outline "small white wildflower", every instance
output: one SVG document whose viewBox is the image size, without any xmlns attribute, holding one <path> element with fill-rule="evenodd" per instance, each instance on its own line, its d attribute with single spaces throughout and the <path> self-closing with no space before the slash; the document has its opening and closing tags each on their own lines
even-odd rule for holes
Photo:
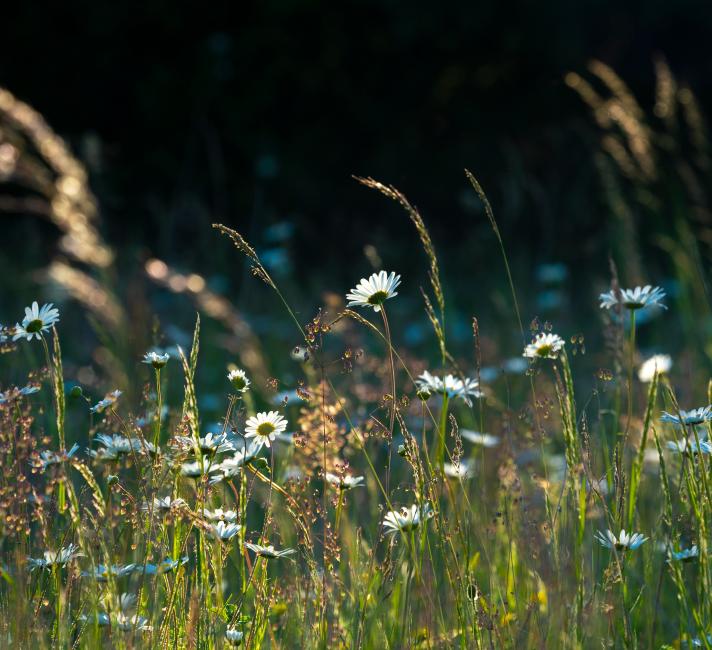
<svg viewBox="0 0 712 650">
<path fill-rule="evenodd" d="M 225 433 L 215 434 L 210 432 L 198 439 L 198 446 L 202 455 L 212 456 L 218 453 L 230 452 L 235 450 L 233 443 L 228 440 L 228 435 Z M 178 445 L 183 451 L 194 452 L 196 443 L 192 437 L 186 436 L 176 436 L 175 440 Z"/>
<path fill-rule="evenodd" d="M 150 365 L 155 369 L 160 369 L 164 367 L 168 362 L 170 358 L 170 354 L 166 353 L 161 354 L 154 351 L 150 351 L 145 354 L 142 362 L 146 364 Z"/>
<path fill-rule="evenodd" d="M 108 408 L 114 405 L 122 394 L 122 391 L 118 390 L 114 390 L 108 394 L 94 406 L 89 409 L 93 413 L 102 413 Z"/>
<path fill-rule="evenodd" d="M 470 442 L 488 448 L 496 447 L 500 441 L 499 437 L 488 433 L 484 433 L 466 429 L 460 429 L 459 432 L 462 438 Z"/>
<path fill-rule="evenodd" d="M 225 637 L 227 641 L 234 645 L 239 645 L 242 641 L 244 636 L 243 632 L 235 628 L 227 628 L 225 633 Z"/>
<path fill-rule="evenodd" d="M 244 542 L 244 546 L 255 553 L 256 555 L 270 559 L 278 559 L 283 557 L 287 557 L 297 552 L 295 549 L 289 548 L 280 550 L 276 550 L 273 545 L 264 546 L 248 542 Z"/>
<path fill-rule="evenodd" d="M 699 558 L 699 549 L 697 545 L 693 545 L 690 549 L 682 549 L 679 551 L 674 551 L 670 548 L 668 551 L 668 562 L 670 563 L 674 561 L 686 562 L 690 562 L 698 558 Z"/>
<path fill-rule="evenodd" d="M 221 508 L 214 509 L 216 510 L 203 509 L 203 516 L 210 521 L 224 521 L 229 523 L 233 523 L 237 520 L 238 513 L 233 510 L 224 510 Z"/>
<path fill-rule="evenodd" d="M 166 558 L 158 564 L 146 563 L 145 568 L 142 563 L 137 563 L 134 570 L 137 573 L 144 573 L 147 575 L 153 575 L 167 573 L 172 571 L 188 562 L 188 556 L 184 556 L 177 560 L 173 560 L 170 558 Z"/>
<path fill-rule="evenodd" d="M 284 432 L 287 426 L 287 420 L 276 411 L 270 411 L 268 412 L 261 412 L 246 421 L 245 432 L 245 437 L 250 438 L 254 437 L 262 441 L 268 447 L 270 447 L 270 441 L 274 441 L 277 435 Z"/>
<path fill-rule="evenodd" d="M 236 451 L 234 455 L 226 458 L 220 463 L 215 466 L 217 474 L 210 479 L 211 484 L 219 482 L 223 480 L 237 476 L 245 465 L 248 464 L 257 457 L 263 446 L 263 441 L 259 438 L 254 438 L 248 445 Z"/>
<path fill-rule="evenodd" d="M 400 284 L 400 275 L 396 275 L 393 271 L 389 274 L 382 270 L 378 273 L 372 274 L 368 279 L 362 278 L 356 287 L 350 291 L 345 297 L 349 301 L 347 307 L 371 307 L 377 312 L 381 310 L 381 307 L 386 300 L 398 295 L 395 290 Z"/>
<path fill-rule="evenodd" d="M 558 335 L 550 333 L 539 333 L 524 349 L 523 356 L 531 359 L 542 358 L 557 359 L 565 344 L 564 340 Z"/>
<path fill-rule="evenodd" d="M 681 426 L 691 426 L 703 424 L 712 420 L 712 405 L 698 408 L 688 411 L 680 410 L 678 414 L 673 414 L 663 411 L 659 420 Z"/>
<path fill-rule="evenodd" d="M 59 320 L 59 310 L 53 307 L 53 303 L 45 304 L 40 308 L 35 300 L 31 307 L 25 307 L 25 317 L 21 324 L 16 324 L 13 339 L 15 341 L 21 338 L 25 338 L 29 341 L 35 338 L 39 341 L 44 332 L 48 332 Z"/>
<path fill-rule="evenodd" d="M 60 451 L 56 452 L 51 450 L 45 450 L 40 453 L 40 464 L 43 470 L 49 466 L 55 464 L 60 464 L 66 462 L 72 458 L 80 448 L 78 444 L 75 443 L 69 451 Z"/>
<path fill-rule="evenodd" d="M 476 379 L 468 378 L 461 379 L 451 374 L 447 374 L 442 378 L 433 375 L 426 370 L 415 380 L 416 387 L 419 395 L 423 398 L 427 399 L 430 394 L 446 394 L 449 399 L 459 397 L 469 406 L 473 405 L 469 397 L 482 397 L 482 393 L 479 389 L 479 384 Z"/>
<path fill-rule="evenodd" d="M 182 463 L 180 471 L 181 475 L 193 478 L 199 478 L 205 476 L 209 477 L 220 471 L 219 465 L 212 464 L 206 460 L 202 464 L 199 462 Z"/>
<path fill-rule="evenodd" d="M 642 363 L 638 371 L 638 377 L 641 382 L 646 383 L 652 382 L 656 373 L 661 374 L 665 374 L 669 372 L 672 366 L 672 359 L 669 355 L 663 354 L 656 354 Z"/>
<path fill-rule="evenodd" d="M 248 390 L 251 383 L 247 376 L 245 371 L 241 369 L 233 369 L 228 372 L 227 377 L 234 390 L 240 393 L 244 393 Z"/>
<path fill-rule="evenodd" d="M 224 521 L 218 521 L 218 523 L 211 526 L 210 531 L 215 538 L 225 541 L 232 539 L 240 531 L 241 527 L 240 525 L 232 523 L 227 523 Z"/>
<path fill-rule="evenodd" d="M 113 461 L 118 459 L 122 456 L 137 454 L 156 454 L 156 447 L 150 442 L 137 438 L 129 438 L 116 434 L 112 435 L 102 434 L 98 434 L 94 439 L 102 445 L 98 450 L 88 450 L 88 453 L 91 457 L 101 461 Z"/>
<path fill-rule="evenodd" d="M 113 565 L 109 566 L 100 564 L 95 567 L 90 571 L 82 571 L 81 576 L 92 578 L 100 582 L 107 582 L 110 576 L 111 577 L 119 578 L 131 574 L 135 569 L 136 564 L 130 563 L 132 564 L 120 565 Z"/>
<path fill-rule="evenodd" d="M 660 302 L 665 296 L 665 292 L 659 287 L 653 287 L 649 285 L 642 287 L 639 286 L 633 289 L 620 289 L 619 293 L 612 290 L 609 292 L 600 294 L 600 307 L 603 309 L 609 309 L 619 304 L 632 311 L 655 305 L 664 308 L 667 307 Z"/>
<path fill-rule="evenodd" d="M 598 531 L 596 535 L 597 541 L 605 547 L 618 550 L 623 550 L 628 549 L 635 550 L 645 542 L 648 538 L 639 533 L 628 533 L 622 528 L 618 537 L 609 529 L 604 532 Z"/>
<path fill-rule="evenodd" d="M 84 555 L 75 544 L 71 543 L 67 546 L 62 548 L 57 551 L 45 551 L 42 558 L 36 559 L 27 556 L 27 561 L 29 566 L 30 572 L 37 568 L 42 569 L 50 569 L 54 566 L 64 567 L 70 562 L 76 558 Z"/>
<path fill-rule="evenodd" d="M 712 445 L 705 440 L 700 440 L 698 445 L 697 441 L 692 438 L 684 438 L 679 440 L 669 441 L 666 444 L 667 448 L 672 451 L 682 454 L 695 454 L 699 453 L 706 454 L 712 453 Z"/>
<path fill-rule="evenodd" d="M 386 534 L 392 536 L 398 532 L 407 533 L 415 530 L 423 523 L 430 519 L 434 514 L 429 503 L 426 503 L 422 508 L 415 504 L 408 508 L 404 507 L 399 511 L 397 510 L 388 512 L 383 521 L 383 525 Z"/>
<path fill-rule="evenodd" d="M 26 396 L 36 393 L 40 390 L 39 386 L 29 384 L 21 388 L 14 387 L 4 393 L 0 391 L 0 404 L 8 403 L 19 398 L 19 397 Z"/>
<path fill-rule="evenodd" d="M 462 459 L 458 464 L 446 463 L 444 465 L 444 474 L 449 477 L 459 479 L 463 481 L 472 477 L 474 473 L 474 470 L 470 463 Z"/>
<path fill-rule="evenodd" d="M 176 498 L 174 499 L 169 496 L 164 497 L 153 497 L 152 505 L 148 503 L 142 504 L 141 509 L 143 511 L 150 511 L 166 513 L 179 510 L 188 507 L 186 501 L 181 498 Z"/>
</svg>

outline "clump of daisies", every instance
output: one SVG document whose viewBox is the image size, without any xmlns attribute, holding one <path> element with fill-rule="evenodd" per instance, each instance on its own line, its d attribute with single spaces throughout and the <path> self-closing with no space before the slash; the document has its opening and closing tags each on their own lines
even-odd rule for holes
<svg viewBox="0 0 712 650">
<path fill-rule="evenodd" d="M 638 286 L 633 289 L 619 289 L 600 294 L 600 308 L 607 309 L 619 305 L 631 311 L 639 310 L 646 307 L 657 306 L 664 308 L 667 307 L 660 302 L 666 295 L 663 289 L 649 285 L 642 287 Z"/>
<path fill-rule="evenodd" d="M 270 448 L 270 443 L 276 439 L 277 435 L 285 432 L 288 423 L 287 420 L 276 411 L 271 411 L 267 412 L 260 412 L 246 420 L 245 433 L 245 438 L 254 438 L 266 446 Z"/>
<path fill-rule="evenodd" d="M 362 278 L 355 288 L 345 296 L 348 301 L 347 307 L 372 307 L 375 312 L 379 312 L 382 306 L 385 301 L 398 295 L 395 290 L 400 284 L 400 275 L 396 275 L 393 271 L 389 274 L 382 270 L 380 272 L 372 274 L 368 279 Z"/>
<path fill-rule="evenodd" d="M 623 528 L 617 537 L 609 528 L 605 532 L 601 531 L 597 531 L 596 538 L 602 546 L 612 549 L 623 551 L 629 549 L 634 550 L 641 546 L 648 538 L 640 533 L 627 533 Z"/>
<path fill-rule="evenodd" d="M 535 337 L 524 349 L 523 356 L 530 359 L 539 359 L 543 358 L 554 359 L 558 358 L 565 345 L 565 341 L 558 335 L 550 333 L 538 333 Z"/>
<path fill-rule="evenodd" d="M 16 324 L 13 340 L 24 338 L 30 341 L 34 338 L 40 340 L 43 334 L 51 330 L 54 325 L 59 322 L 59 313 L 58 309 L 54 308 L 52 303 L 44 304 L 40 309 L 36 300 L 31 306 L 25 308 L 25 316 L 21 324 Z"/>
</svg>

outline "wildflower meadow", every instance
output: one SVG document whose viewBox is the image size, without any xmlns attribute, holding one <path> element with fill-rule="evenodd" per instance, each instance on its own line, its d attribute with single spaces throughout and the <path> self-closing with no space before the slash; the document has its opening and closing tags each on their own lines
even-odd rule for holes
<svg viewBox="0 0 712 650">
<path fill-rule="evenodd" d="M 610 93 L 608 100 L 582 75 L 571 73 L 565 81 L 591 108 L 602 139 L 597 165 L 617 219 L 609 250 L 590 280 L 571 282 L 566 267 L 550 263 L 532 271 L 549 293 L 574 296 L 556 319 L 524 289 L 535 283 L 513 256 L 497 222 L 497 201 L 489 199 L 475 174 L 465 170 L 461 180 L 488 228 L 480 246 L 494 252 L 487 274 L 498 279 L 499 331 L 479 317 L 491 294 L 480 290 L 487 278 L 449 275 L 451 263 L 420 210 L 397 187 L 366 177 L 354 178 L 379 208 L 406 227 L 413 255 L 393 261 L 384 247 L 352 270 L 348 285 L 325 271 L 317 288 L 280 276 L 258 247 L 236 228 L 216 222 L 205 234 L 213 255 L 229 259 L 228 274 L 243 275 L 255 305 L 251 321 L 230 303 L 230 292 L 210 285 L 200 273 L 148 256 L 139 271 L 156 293 L 144 302 L 116 287 L 120 255 L 102 237 L 86 168 L 32 108 L 0 90 L 0 109 L 17 138 L 0 141 L 0 163 L 40 178 L 62 251 L 18 307 L 0 313 L 0 648 L 482 648 L 712 648 L 711 532 L 712 520 L 712 389 L 708 271 L 703 245 L 686 216 L 646 221 L 667 261 L 646 266 L 645 246 L 634 242 L 633 214 L 690 197 L 671 181 L 676 153 L 659 134 L 685 111 L 654 123 L 609 68 L 592 66 L 592 74 Z M 693 143 L 701 157 L 706 145 L 688 114 Z M 680 92 L 667 98 L 689 110 L 691 94 Z M 90 361 L 76 358 L 92 336 Z M 694 166 L 679 172 L 689 182 Z"/>
</svg>

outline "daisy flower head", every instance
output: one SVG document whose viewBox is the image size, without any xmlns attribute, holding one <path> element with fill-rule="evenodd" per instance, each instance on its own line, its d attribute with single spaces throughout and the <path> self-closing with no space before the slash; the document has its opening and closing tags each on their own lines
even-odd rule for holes
<svg viewBox="0 0 712 650">
<path fill-rule="evenodd" d="M 416 388 L 421 399 L 427 399 L 433 394 L 445 394 L 450 399 L 458 397 L 464 401 L 469 406 L 473 405 L 469 397 L 482 397 L 482 393 L 479 388 L 479 384 L 477 380 L 466 377 L 462 379 L 450 374 L 445 375 L 443 378 L 433 375 L 426 370 L 415 381 Z"/>
<path fill-rule="evenodd" d="M 672 358 L 666 354 L 656 354 L 642 363 L 638 371 L 638 377 L 641 382 L 646 383 L 652 382 L 656 374 L 665 374 L 669 372 L 672 366 Z"/>
<path fill-rule="evenodd" d="M 39 392 L 40 387 L 36 385 L 31 385 L 29 384 L 22 388 L 14 387 L 5 392 L 0 392 L 0 404 L 8 403 L 23 396 L 27 396 Z"/>
<path fill-rule="evenodd" d="M 53 566 L 64 567 L 69 563 L 76 558 L 84 555 L 75 544 L 71 543 L 67 546 L 55 551 L 48 550 L 43 553 L 43 558 L 35 559 L 27 556 L 27 561 L 29 566 L 30 572 L 37 568 L 50 570 Z"/>
<path fill-rule="evenodd" d="M 168 557 L 161 561 L 158 565 L 150 563 L 137 563 L 134 570 L 137 573 L 145 573 L 145 575 L 152 575 L 168 573 L 187 563 L 189 559 L 188 556 L 184 556 L 177 560 L 174 560 Z"/>
<path fill-rule="evenodd" d="M 218 523 L 210 527 L 210 533 L 217 539 L 227 541 L 231 539 L 240 531 L 241 527 L 240 525 L 232 523 L 227 523 L 224 521 L 218 521 Z"/>
<path fill-rule="evenodd" d="M 203 516 L 210 521 L 223 521 L 229 523 L 234 523 L 237 518 L 237 512 L 233 510 L 224 510 L 221 508 L 216 508 L 215 510 L 203 509 Z"/>
<path fill-rule="evenodd" d="M 328 483 L 342 491 L 351 489 L 363 486 L 365 478 L 364 476 L 355 476 L 347 475 L 341 476 L 326 471 L 325 479 Z"/>
<path fill-rule="evenodd" d="M 225 633 L 225 637 L 228 642 L 233 645 L 240 645 L 242 641 L 244 636 L 243 632 L 237 629 L 232 627 L 228 627 Z"/>
<path fill-rule="evenodd" d="M 634 550 L 643 544 L 648 539 L 640 533 L 628 533 L 622 528 L 618 537 L 609 529 L 604 532 L 598 531 L 596 535 L 597 541 L 605 547 L 622 551 L 627 549 Z"/>
<path fill-rule="evenodd" d="M 667 307 L 660 302 L 666 295 L 663 289 L 647 285 L 643 287 L 638 286 L 633 289 L 621 289 L 617 291 L 613 290 L 599 295 L 601 309 L 609 309 L 619 304 L 623 307 L 631 311 L 639 310 L 646 307 L 657 306 L 667 309 Z"/>
<path fill-rule="evenodd" d="M 193 462 L 182 463 L 181 466 L 180 472 L 182 476 L 193 478 L 211 477 L 220 471 L 219 465 L 212 464 L 208 461 L 200 462 L 197 461 Z"/>
<path fill-rule="evenodd" d="M 141 455 L 146 453 L 153 454 L 157 451 L 153 443 L 136 438 L 130 438 L 115 434 L 111 435 L 103 434 L 98 434 L 95 439 L 103 446 L 96 450 L 88 450 L 89 455 L 96 460 L 105 461 L 112 461 L 117 460 L 122 456 L 133 454 Z"/>
<path fill-rule="evenodd" d="M 133 564 L 119 565 L 111 565 L 109 566 L 101 564 L 97 565 L 92 571 L 81 571 L 81 577 L 93 578 L 99 582 L 107 582 L 110 577 L 119 578 L 133 573 L 136 565 L 132 563 Z"/>
<path fill-rule="evenodd" d="M 394 290 L 400 285 L 400 275 L 396 275 L 393 271 L 389 274 L 382 270 L 378 273 L 372 274 L 368 279 L 362 278 L 355 288 L 345 296 L 348 301 L 347 307 L 372 307 L 375 312 L 379 312 L 384 302 L 388 299 L 395 297 L 398 293 Z"/>
<path fill-rule="evenodd" d="M 59 313 L 58 309 L 54 308 L 52 303 L 44 304 L 40 309 L 36 300 L 31 306 L 25 308 L 25 316 L 21 324 L 16 324 L 13 342 L 24 337 L 30 342 L 35 337 L 38 341 L 46 331 L 47 333 L 59 320 Z"/>
<path fill-rule="evenodd" d="M 231 383 L 233 390 L 239 393 L 244 393 L 248 390 L 251 383 L 244 370 L 235 368 L 229 371 L 227 377 L 228 381 Z"/>
<path fill-rule="evenodd" d="M 145 512 L 150 511 L 166 513 L 189 507 L 186 501 L 181 498 L 172 499 L 170 495 L 165 497 L 154 497 L 151 504 L 145 503 L 141 506 L 141 510 Z"/>
<path fill-rule="evenodd" d="M 692 455 L 700 453 L 704 454 L 708 454 L 712 452 L 712 445 L 705 440 L 700 440 L 698 445 L 697 441 L 691 438 L 684 438 L 679 440 L 669 441 L 666 444 L 667 448 L 676 453 Z"/>
<path fill-rule="evenodd" d="M 164 367 L 170 359 L 170 355 L 166 353 L 161 354 L 154 351 L 150 351 L 145 354 L 142 361 L 144 364 L 151 365 L 155 369 L 160 369 Z"/>
<path fill-rule="evenodd" d="M 215 434 L 210 432 L 198 439 L 198 446 L 202 455 L 206 455 L 211 456 L 220 453 L 234 451 L 234 444 L 228 440 L 228 435 L 225 433 Z M 180 448 L 184 451 L 191 452 L 195 452 L 196 441 L 191 437 L 187 436 L 176 436 L 175 440 Z"/>
<path fill-rule="evenodd" d="M 565 342 L 560 336 L 550 333 L 539 333 L 525 348 L 523 354 L 524 357 L 532 359 L 542 358 L 557 359 L 560 352 L 564 349 Z"/>
<path fill-rule="evenodd" d="M 674 415 L 664 411 L 659 420 L 679 426 L 694 426 L 703 424 L 712 420 L 712 405 L 698 408 L 689 411 L 681 410 Z"/>
<path fill-rule="evenodd" d="M 226 458 L 220 463 L 215 466 L 217 473 L 210 480 L 211 484 L 217 483 L 223 480 L 235 477 L 241 472 L 244 465 L 256 459 L 263 446 L 263 442 L 261 438 L 254 438 L 249 444 L 235 452 L 233 456 Z"/>
<path fill-rule="evenodd" d="M 271 411 L 267 412 L 261 412 L 256 415 L 251 417 L 246 421 L 245 434 L 245 438 L 255 438 L 262 441 L 268 447 L 270 447 L 270 442 L 275 440 L 276 436 L 286 430 L 287 424 L 287 420 L 276 411 Z"/>
<path fill-rule="evenodd" d="M 60 464 L 68 461 L 76 454 L 80 447 L 76 442 L 69 451 L 60 451 L 56 452 L 51 450 L 45 450 L 41 452 L 39 462 L 42 470 L 45 470 L 49 465 Z"/>
<path fill-rule="evenodd" d="M 474 473 L 474 470 L 470 463 L 462 459 L 458 464 L 448 463 L 444 464 L 444 475 L 450 478 L 459 479 L 463 481 L 472 477 Z"/>
<path fill-rule="evenodd" d="M 474 444 L 480 445 L 486 448 L 491 448 L 499 445 L 500 437 L 488 433 L 484 433 L 467 429 L 460 429 L 459 434 L 460 432 L 461 437 Z"/>
<path fill-rule="evenodd" d="M 141 631 L 152 631 L 153 627 L 149 623 L 148 618 L 134 614 L 132 615 L 122 612 L 117 613 L 112 622 L 116 627 L 118 629 L 125 632 L 129 632 L 134 630 Z"/>
<path fill-rule="evenodd" d="M 430 519 L 434 514 L 429 503 L 426 503 L 422 508 L 415 504 L 408 508 L 404 507 L 399 510 L 390 511 L 386 515 L 383 521 L 383 525 L 386 535 L 392 536 L 399 532 L 406 533 L 416 530 L 420 525 Z"/>
<path fill-rule="evenodd" d="M 114 405 L 122 394 L 122 390 L 114 390 L 108 394 L 94 406 L 90 408 L 90 413 L 102 413 Z"/>
<path fill-rule="evenodd" d="M 249 542 L 245 542 L 244 546 L 255 553 L 257 556 L 264 557 L 268 559 L 278 559 L 283 557 L 287 557 L 297 552 L 295 549 L 289 548 L 280 550 L 276 550 L 273 545 L 263 546 L 258 544 L 254 544 Z"/>
<path fill-rule="evenodd" d="M 697 545 L 693 545 L 690 549 L 682 549 L 679 551 L 674 551 L 670 548 L 668 551 L 668 562 L 671 563 L 675 561 L 685 562 L 685 563 L 693 561 L 699 557 L 699 549 Z"/>
</svg>

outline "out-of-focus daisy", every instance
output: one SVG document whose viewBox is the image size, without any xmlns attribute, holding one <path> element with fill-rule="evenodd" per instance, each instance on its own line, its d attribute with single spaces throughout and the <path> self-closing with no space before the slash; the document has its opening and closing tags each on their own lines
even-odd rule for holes
<svg viewBox="0 0 712 650">
<path fill-rule="evenodd" d="M 677 413 L 673 414 L 663 411 L 659 420 L 681 426 L 693 426 L 702 424 L 712 420 L 712 405 L 693 409 L 689 411 L 681 410 Z"/>
<path fill-rule="evenodd" d="M 244 393 L 248 390 L 251 383 L 247 376 L 245 371 L 241 369 L 233 369 L 228 372 L 227 377 L 232 386 L 233 390 L 240 393 Z"/>
<path fill-rule="evenodd" d="M 107 395 L 89 410 L 93 413 L 101 413 L 110 407 L 114 405 L 122 394 L 122 391 L 118 390 L 115 390 L 107 394 Z"/>
<path fill-rule="evenodd" d="M 88 454 L 95 459 L 102 461 L 111 461 L 116 460 L 123 456 L 137 454 L 156 454 L 156 448 L 152 443 L 136 438 L 129 438 L 116 434 L 112 435 L 102 434 L 98 434 L 94 439 L 102 445 L 98 450 L 88 450 Z"/>
<path fill-rule="evenodd" d="M 449 399 L 458 397 L 471 406 L 470 396 L 478 398 L 482 396 L 477 379 L 467 378 L 461 379 L 451 374 L 447 374 L 442 378 L 433 375 L 426 370 L 414 381 L 420 397 L 426 399 L 432 394 L 446 394 Z"/>
<path fill-rule="evenodd" d="M 73 560 L 84 555 L 76 544 L 70 543 L 69 545 L 56 551 L 47 550 L 43 554 L 43 558 L 38 559 L 27 557 L 27 560 L 30 571 L 37 569 L 50 569 L 55 566 L 64 567 Z"/>
<path fill-rule="evenodd" d="M 25 316 L 21 324 L 16 324 L 13 339 L 15 341 L 21 338 L 25 338 L 29 341 L 35 338 L 39 341 L 44 332 L 48 332 L 59 320 L 59 313 L 58 309 L 54 308 L 52 303 L 46 304 L 39 308 L 37 301 L 34 301 L 31 307 L 25 307 Z"/>
<path fill-rule="evenodd" d="M 354 476 L 348 475 L 340 476 L 326 471 L 325 475 L 325 479 L 328 483 L 342 491 L 351 489 L 358 487 L 363 486 L 365 478 L 364 476 Z"/>
<path fill-rule="evenodd" d="M 597 541 L 605 547 L 618 550 L 624 550 L 628 549 L 635 550 L 649 539 L 640 533 L 628 533 L 622 528 L 618 537 L 609 529 L 604 532 L 599 530 L 596 535 Z"/>
<path fill-rule="evenodd" d="M 297 552 L 295 549 L 289 548 L 280 550 L 276 550 L 272 545 L 265 546 L 248 542 L 244 542 L 244 546 L 255 553 L 256 555 L 270 559 L 278 559 L 283 557 L 287 557 Z"/>
<path fill-rule="evenodd" d="M 100 564 L 95 567 L 90 571 L 82 571 L 81 576 L 92 578 L 100 582 L 107 582 L 110 577 L 120 578 L 133 573 L 136 565 L 132 563 L 131 564 L 121 565 L 111 565 L 111 566 Z"/>
<path fill-rule="evenodd" d="M 235 628 L 230 628 L 230 627 L 226 629 L 225 636 L 226 640 L 233 645 L 237 645 L 241 644 L 244 636 L 243 632 Z"/>
<path fill-rule="evenodd" d="M 75 443 L 69 451 L 59 451 L 45 450 L 40 453 L 40 464 L 43 470 L 49 466 L 55 464 L 60 464 L 68 461 L 76 454 L 80 447 Z"/>
<path fill-rule="evenodd" d="M 479 432 L 467 429 L 460 429 L 459 432 L 461 437 L 472 443 L 488 448 L 496 447 L 499 444 L 500 438 L 492 434 Z"/>
<path fill-rule="evenodd" d="M 669 372 L 672 366 L 672 359 L 669 355 L 663 354 L 658 354 L 651 357 L 642 363 L 638 371 L 638 377 L 641 382 L 647 383 L 652 382 L 656 372 L 659 374 L 665 374 Z"/>
<path fill-rule="evenodd" d="M 381 310 L 381 307 L 386 300 L 396 296 L 397 292 L 394 290 L 400 285 L 400 275 L 396 275 L 393 271 L 389 275 L 383 270 L 378 273 L 372 274 L 368 279 L 362 278 L 355 288 L 345 296 L 348 301 L 348 307 L 371 307 L 377 312 Z"/>
<path fill-rule="evenodd" d="M 645 307 L 658 306 L 665 308 L 667 307 L 660 302 L 665 296 L 665 292 L 659 287 L 653 287 L 649 285 L 642 287 L 639 286 L 633 289 L 619 289 L 620 293 L 612 290 L 609 292 L 600 294 L 600 308 L 609 309 L 619 304 L 631 311 L 641 309 Z"/>
<path fill-rule="evenodd" d="M 470 463 L 462 459 L 458 464 L 448 463 L 444 463 L 444 473 L 447 477 L 459 479 L 463 481 L 472 477 L 474 473 L 474 470 Z"/>
<path fill-rule="evenodd" d="M 173 560 L 170 558 L 166 558 L 158 564 L 146 563 L 145 568 L 142 563 L 137 563 L 134 570 L 137 573 L 144 573 L 147 575 L 152 575 L 168 573 L 185 564 L 188 562 L 188 556 L 184 556 L 177 560 Z"/>
<path fill-rule="evenodd" d="M 203 516 L 210 521 L 224 521 L 229 523 L 233 523 L 236 521 L 238 514 L 235 510 L 224 510 L 221 508 L 216 508 L 215 510 L 203 509 Z"/>
<path fill-rule="evenodd" d="M 113 625 L 118 629 L 125 632 L 129 632 L 134 630 L 141 631 L 152 631 L 153 627 L 149 624 L 148 619 L 137 614 L 127 614 L 123 612 L 118 612 L 112 620 Z"/>
<path fill-rule="evenodd" d="M 668 551 L 668 562 L 678 561 L 683 562 L 690 562 L 698 558 L 699 558 L 699 550 L 697 545 L 693 545 L 690 549 L 682 549 L 679 551 L 675 551 L 670 548 Z"/>
<path fill-rule="evenodd" d="M 287 420 L 276 411 L 271 411 L 267 412 L 261 412 L 256 415 L 251 417 L 246 421 L 245 430 L 245 438 L 255 438 L 262 441 L 268 447 L 270 447 L 270 441 L 274 441 L 277 435 L 284 432 L 287 426 Z"/>
<path fill-rule="evenodd" d="M 704 440 L 699 440 L 699 447 L 696 440 L 687 438 L 673 441 L 668 441 L 666 444 L 667 448 L 675 452 L 682 454 L 695 454 L 699 453 L 706 454 L 712 453 L 712 445 L 708 442 Z"/>
<path fill-rule="evenodd" d="M 143 511 L 150 511 L 166 513 L 186 508 L 188 507 L 186 501 L 181 498 L 176 498 L 174 499 L 169 496 L 164 497 L 153 497 L 152 504 L 146 503 L 142 504 L 141 509 Z"/>
<path fill-rule="evenodd" d="M 523 356 L 532 359 L 542 358 L 557 359 L 565 344 L 564 340 L 558 335 L 550 333 L 540 333 L 524 348 Z"/>
<path fill-rule="evenodd" d="M 211 526 L 210 531 L 215 538 L 225 541 L 232 539 L 241 529 L 240 525 L 232 523 L 227 523 L 224 521 L 218 521 L 218 523 Z"/>
<path fill-rule="evenodd" d="M 202 455 L 212 456 L 218 453 L 223 453 L 235 450 L 233 443 L 228 440 L 228 435 L 225 433 L 215 434 L 210 432 L 198 439 L 198 445 Z M 196 442 L 192 437 L 186 436 L 176 436 L 175 439 L 178 445 L 183 451 L 194 452 Z"/>
<path fill-rule="evenodd" d="M 142 362 L 146 364 L 150 365 L 155 369 L 162 369 L 168 362 L 171 356 L 167 353 L 158 353 L 154 351 L 150 351 L 145 354 Z"/>
<path fill-rule="evenodd" d="M 415 530 L 423 523 L 430 519 L 434 514 L 429 503 L 426 503 L 422 508 L 416 504 L 412 505 L 410 508 L 404 507 L 400 510 L 396 510 L 388 512 L 383 521 L 383 525 L 386 534 L 392 536 L 398 532 L 407 533 Z"/>
<path fill-rule="evenodd" d="M 36 385 L 29 385 L 29 384 L 21 388 L 14 387 L 5 392 L 0 392 L 0 404 L 8 403 L 22 396 L 27 396 L 36 393 L 40 390 L 40 387 Z"/>
</svg>

